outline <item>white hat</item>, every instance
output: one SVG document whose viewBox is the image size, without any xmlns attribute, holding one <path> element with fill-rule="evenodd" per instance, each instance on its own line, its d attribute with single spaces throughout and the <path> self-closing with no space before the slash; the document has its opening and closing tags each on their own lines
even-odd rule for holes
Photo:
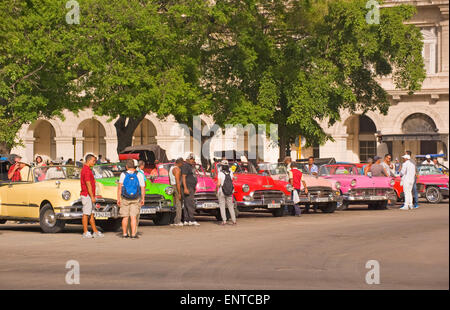
<svg viewBox="0 0 450 310">
<path fill-rule="evenodd" d="M 135 159 L 133 159 L 133 161 L 134 167 L 138 167 L 139 165 L 138 161 Z"/>
<path fill-rule="evenodd" d="M 229 164 L 227 160 L 225 159 L 221 161 L 221 165 L 227 166 Z"/>
<path fill-rule="evenodd" d="M 426 157 L 426 159 L 430 159 L 432 157 L 428 154 L 424 157 Z"/>
<path fill-rule="evenodd" d="M 401 157 L 408 160 L 410 159 L 410 155 L 406 154 Z"/>
</svg>

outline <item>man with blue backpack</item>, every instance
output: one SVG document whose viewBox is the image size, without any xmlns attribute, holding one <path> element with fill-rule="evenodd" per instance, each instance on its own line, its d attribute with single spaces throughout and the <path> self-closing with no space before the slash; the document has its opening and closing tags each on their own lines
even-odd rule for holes
<svg viewBox="0 0 450 310">
<path fill-rule="evenodd" d="M 132 159 L 128 159 L 126 162 L 127 171 L 122 173 L 119 180 L 117 196 L 117 204 L 120 208 L 120 216 L 123 217 L 122 224 L 122 229 L 123 233 L 122 238 L 126 238 L 130 237 L 134 239 L 137 238 L 137 217 L 140 213 L 140 209 L 145 201 L 145 181 L 143 175 L 136 170 L 137 163 Z M 131 236 L 128 235 L 127 230 L 128 222 L 129 218 L 131 223 Z"/>
</svg>

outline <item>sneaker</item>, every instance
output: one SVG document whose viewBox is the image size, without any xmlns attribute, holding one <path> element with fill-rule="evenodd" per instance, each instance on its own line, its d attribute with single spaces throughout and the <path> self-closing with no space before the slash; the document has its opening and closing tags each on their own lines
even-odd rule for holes
<svg viewBox="0 0 450 310">
<path fill-rule="evenodd" d="M 417 209 L 421 206 L 417 205 L 416 205 L 412 208 L 415 209 Z"/>
<path fill-rule="evenodd" d="M 404 206 L 398 209 L 402 210 L 409 210 L 409 207 L 405 206 Z"/>
<path fill-rule="evenodd" d="M 139 236 L 137 235 L 129 237 L 132 239 L 139 239 Z"/>
<path fill-rule="evenodd" d="M 183 226 L 189 226 L 189 224 L 190 222 L 185 221 L 183 224 Z"/>
<path fill-rule="evenodd" d="M 192 221 L 194 222 L 189 222 L 189 226 L 200 226 L 200 224 L 196 221 Z"/>
<path fill-rule="evenodd" d="M 104 234 L 99 231 L 96 232 L 92 234 L 93 238 L 100 238 L 104 237 Z"/>
<path fill-rule="evenodd" d="M 127 235 L 122 235 L 121 238 L 124 239 L 129 238 L 129 236 Z"/>
<path fill-rule="evenodd" d="M 82 238 L 93 238 L 93 236 L 90 231 L 85 232 L 87 233 L 83 233 Z"/>
</svg>

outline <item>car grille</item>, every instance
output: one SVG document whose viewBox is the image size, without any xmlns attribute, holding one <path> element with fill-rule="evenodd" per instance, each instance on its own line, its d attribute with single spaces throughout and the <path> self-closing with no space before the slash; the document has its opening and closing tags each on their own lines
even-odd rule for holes
<svg viewBox="0 0 450 310">
<path fill-rule="evenodd" d="M 328 197 L 333 194 L 332 188 L 328 187 L 308 187 L 308 192 L 311 198 L 312 197 Z"/>
<path fill-rule="evenodd" d="M 388 195 L 392 194 L 393 190 L 394 189 L 388 188 L 356 188 L 358 189 L 353 189 L 349 191 L 349 194 L 358 196 L 367 195 L 381 196 Z"/>
<path fill-rule="evenodd" d="M 215 192 L 196 192 L 194 197 L 195 201 L 199 202 L 203 201 L 207 201 L 218 200 L 218 199 Z"/>
<path fill-rule="evenodd" d="M 145 197 L 145 202 L 147 203 L 154 202 L 158 202 L 164 200 L 164 197 L 162 195 L 156 194 L 146 194 Z"/>
<path fill-rule="evenodd" d="M 283 199 L 285 195 L 284 194 L 283 192 L 276 190 L 258 190 L 260 191 L 255 191 L 253 197 L 254 200 L 262 200 L 279 199 Z"/>
</svg>

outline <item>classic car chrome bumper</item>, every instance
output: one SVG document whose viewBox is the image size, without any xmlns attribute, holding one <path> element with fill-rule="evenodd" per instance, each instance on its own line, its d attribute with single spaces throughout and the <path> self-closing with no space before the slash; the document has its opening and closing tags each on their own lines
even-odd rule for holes
<svg viewBox="0 0 450 310">
<path fill-rule="evenodd" d="M 354 189 L 342 195 L 344 201 L 358 203 L 363 202 L 382 201 L 396 198 L 393 188 L 357 188 L 359 189 Z"/>
<path fill-rule="evenodd" d="M 307 196 L 301 196 L 299 197 L 300 201 L 299 203 L 301 204 L 305 203 L 316 204 L 324 203 L 337 202 L 342 202 L 343 198 L 343 196 L 335 196 L 337 195 L 322 197 L 318 197 L 309 195 Z"/>
<path fill-rule="evenodd" d="M 170 200 L 163 200 L 165 201 L 161 201 L 150 203 L 152 204 L 146 203 L 142 206 L 141 205 L 140 214 L 143 215 L 149 215 L 158 213 L 163 212 L 174 212 L 176 208 L 172 204 Z"/>
<path fill-rule="evenodd" d="M 279 208 L 286 205 L 292 205 L 294 204 L 292 200 L 286 199 L 271 199 L 267 200 L 261 200 L 241 201 L 237 201 L 236 203 L 237 207 L 254 208 L 274 209 Z"/>
<path fill-rule="evenodd" d="M 389 195 L 346 195 L 345 194 L 341 197 L 343 197 L 343 200 L 354 201 L 359 201 L 357 202 L 366 201 L 380 201 L 387 200 L 389 199 Z"/>
</svg>

